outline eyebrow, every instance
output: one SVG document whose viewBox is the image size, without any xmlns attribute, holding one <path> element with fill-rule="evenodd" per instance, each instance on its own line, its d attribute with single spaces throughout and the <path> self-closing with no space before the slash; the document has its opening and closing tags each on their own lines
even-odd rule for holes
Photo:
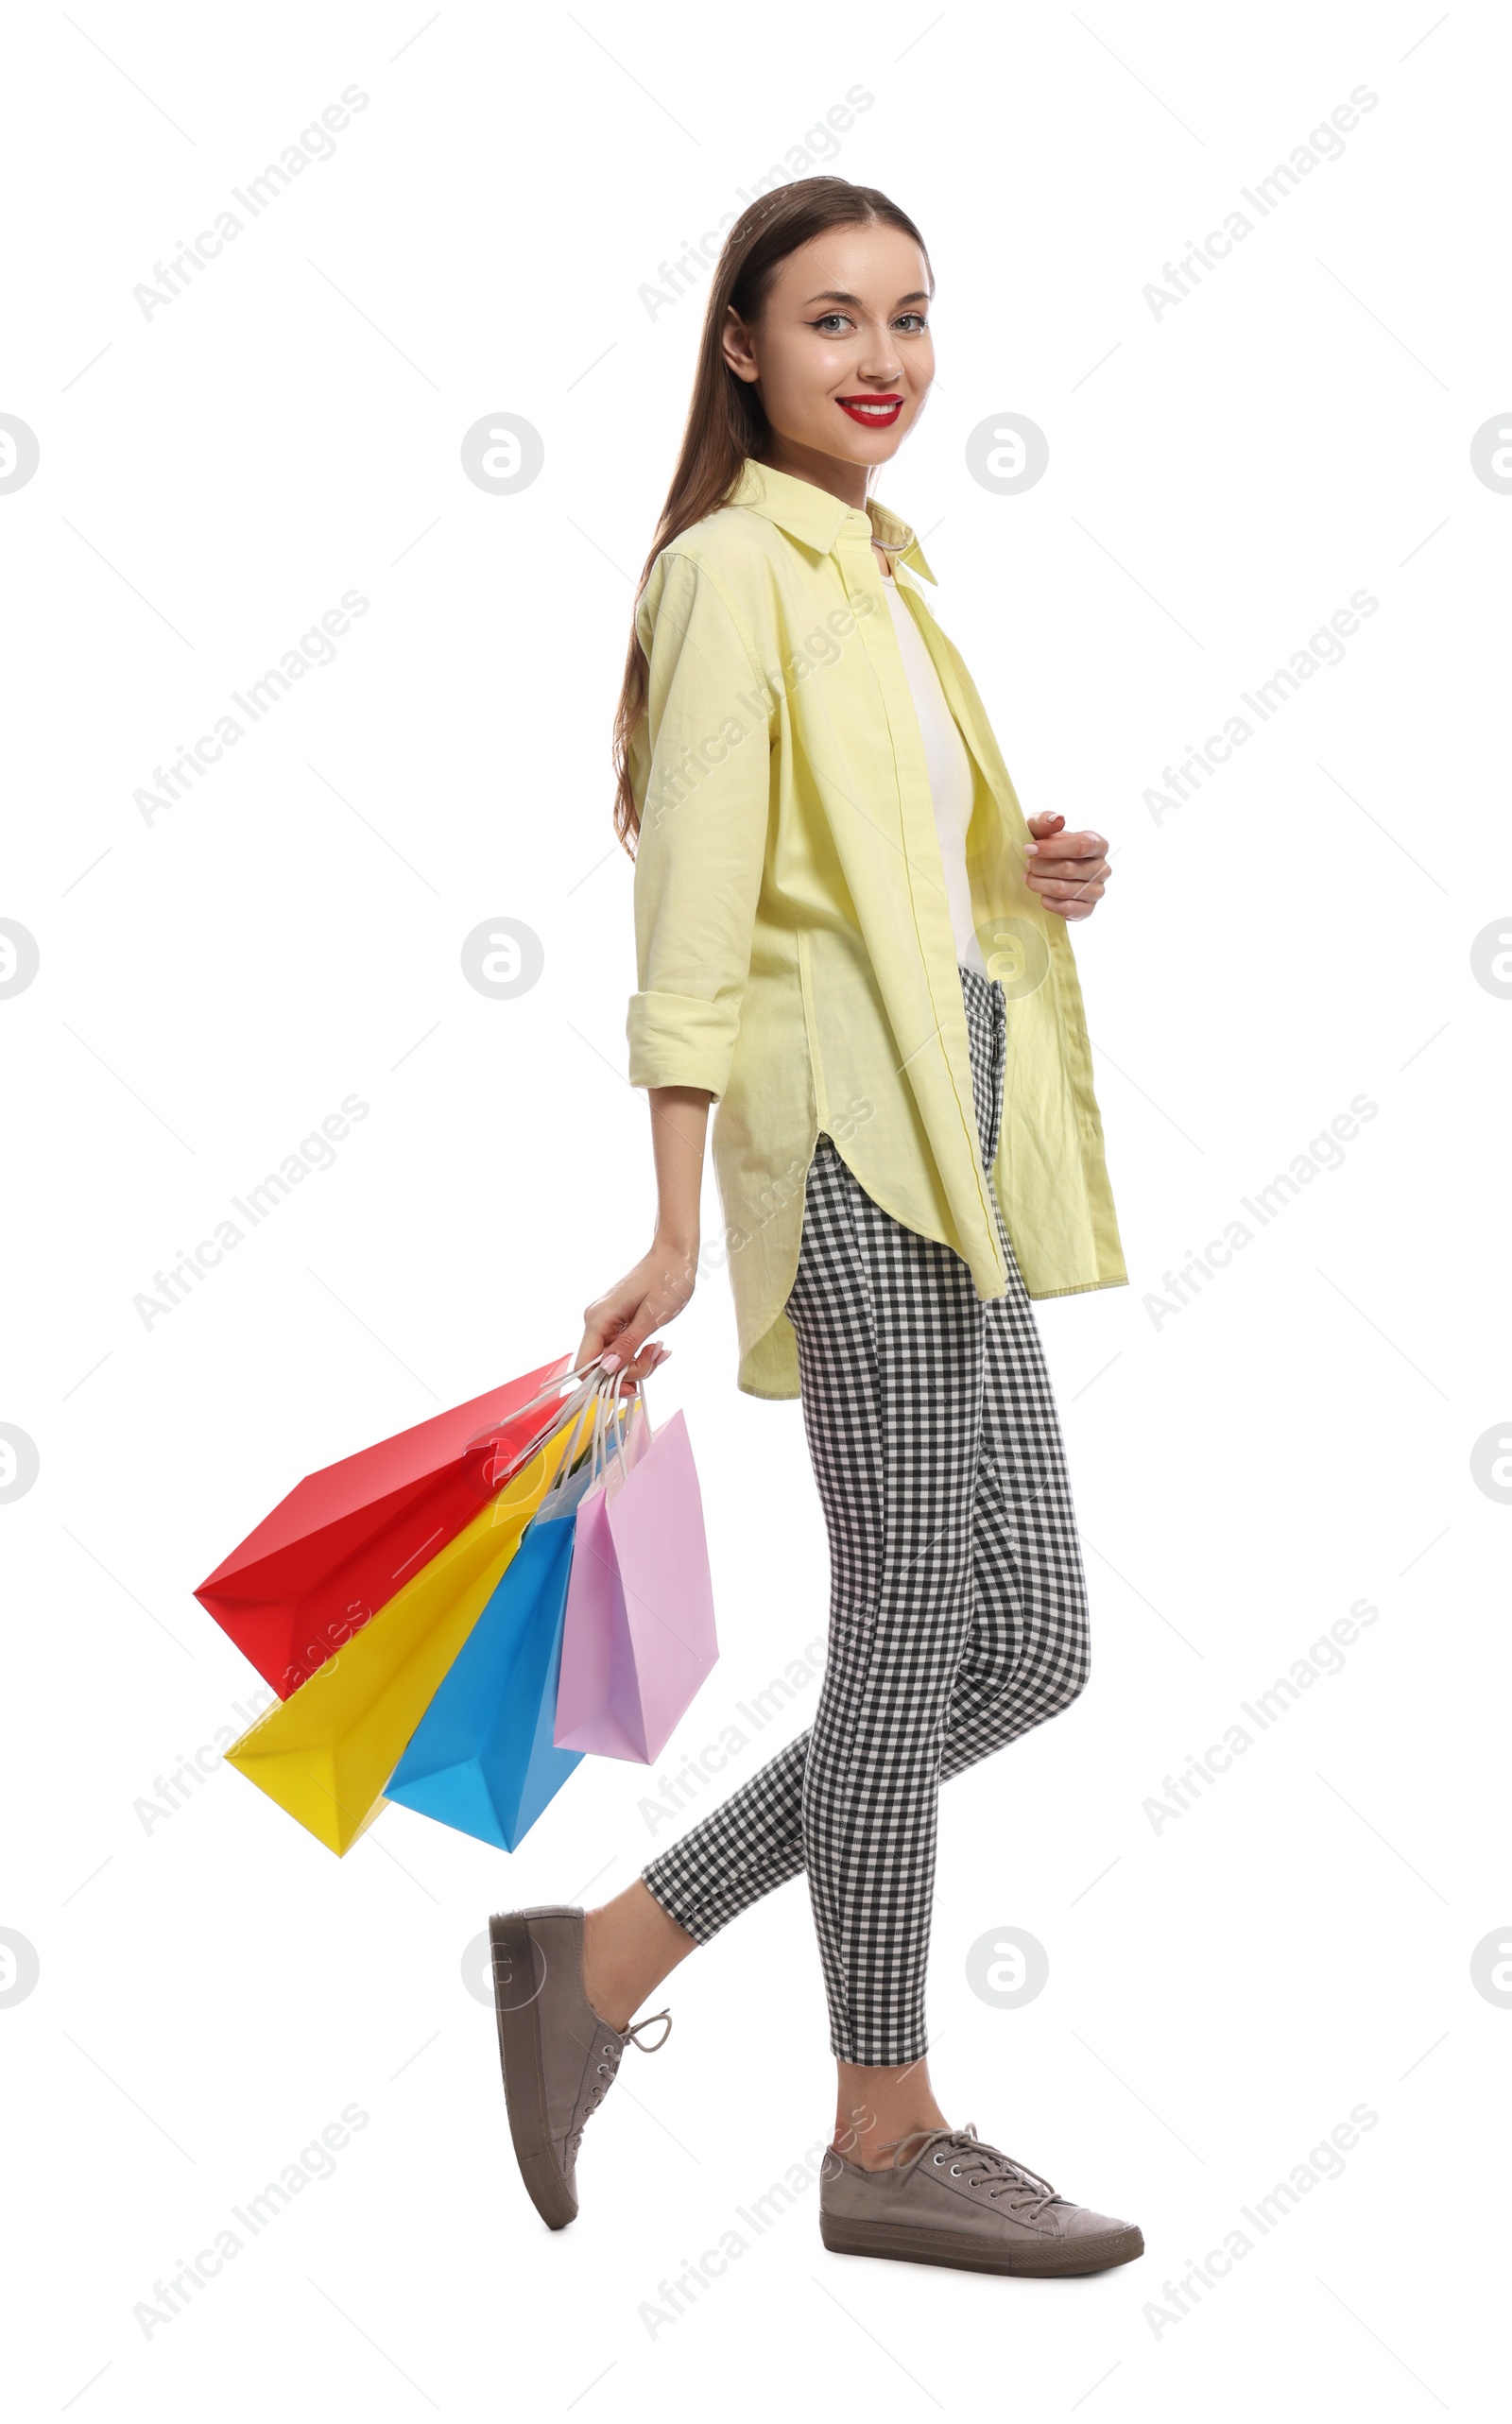
<svg viewBox="0 0 1512 2424">
<path fill-rule="evenodd" d="M 830 301 L 861 308 L 865 308 L 860 298 L 852 294 L 837 290 L 828 290 L 806 300 L 805 308 L 820 301 Z M 894 309 L 900 309 L 908 303 L 931 301 L 931 296 L 922 290 L 916 290 L 901 298 Z"/>
</svg>

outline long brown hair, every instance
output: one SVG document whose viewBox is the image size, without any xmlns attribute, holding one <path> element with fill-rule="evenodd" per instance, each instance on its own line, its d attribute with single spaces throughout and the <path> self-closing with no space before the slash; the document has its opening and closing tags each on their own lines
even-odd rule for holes
<svg viewBox="0 0 1512 2424">
<path fill-rule="evenodd" d="M 795 181 L 754 201 L 731 227 L 718 259 L 706 308 L 688 416 L 673 478 L 636 591 L 637 606 L 657 557 L 668 544 L 728 501 L 747 456 L 760 457 L 771 433 L 755 384 L 738 379 L 723 357 L 722 340 L 730 305 L 749 328 L 755 325 L 781 263 L 807 241 L 835 226 L 883 222 L 912 237 L 929 264 L 922 238 L 911 218 L 881 191 L 823 174 Z M 629 744 L 647 704 L 648 670 L 632 617 L 623 684 L 613 724 L 614 828 L 622 845 L 632 858 L 640 823 L 629 773 Z"/>
</svg>

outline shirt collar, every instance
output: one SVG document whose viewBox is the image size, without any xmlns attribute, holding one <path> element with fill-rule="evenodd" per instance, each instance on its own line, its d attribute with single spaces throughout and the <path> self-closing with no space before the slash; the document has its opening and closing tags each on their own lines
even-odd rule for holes
<svg viewBox="0 0 1512 2424">
<path fill-rule="evenodd" d="M 747 457 L 729 502 L 758 512 L 807 546 L 826 554 L 833 551 L 847 522 L 862 520 L 861 514 L 829 492 L 813 484 Z M 933 583 L 936 579 L 911 527 L 898 516 L 872 499 L 865 508 L 875 538 L 907 566 Z"/>
</svg>

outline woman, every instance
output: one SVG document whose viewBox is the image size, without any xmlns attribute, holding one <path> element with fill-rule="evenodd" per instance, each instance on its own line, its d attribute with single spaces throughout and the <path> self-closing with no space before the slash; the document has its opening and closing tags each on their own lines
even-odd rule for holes
<svg viewBox="0 0 1512 2424">
<path fill-rule="evenodd" d="M 739 1387 L 760 1397 L 799 1396 L 832 1554 L 829 1659 L 814 1726 L 601 1909 L 517 1911 L 492 1922 L 500 2036 L 513 2140 L 531 2197 L 554 2228 L 575 2218 L 576 2147 L 632 2039 L 631 2016 L 674 1967 L 765 1892 L 806 1872 L 838 2061 L 837 2123 L 821 2190 L 821 2232 L 829 2247 L 1002 2273 L 1088 2273 L 1143 2253 L 1138 2227 L 1087 2210 L 939 2110 L 929 2081 L 923 2005 L 939 1782 L 1067 1706 L 1089 1673 L 1084 1582 L 1058 1430 L 1029 1298 L 1125 1282 L 1067 922 L 1090 914 L 1108 881 L 1103 838 L 1048 815 L 1024 822 L 977 693 L 919 586 L 934 577 L 911 530 L 868 493 L 920 414 L 934 373 L 930 266 L 917 227 L 880 192 L 816 176 L 756 201 L 731 229 L 713 281 L 684 445 L 641 588 L 616 728 L 617 830 L 634 851 L 638 982 L 627 1017 L 631 1082 L 648 1088 L 660 1209 L 651 1250 L 589 1311 L 579 1356 L 638 1384 L 665 1351 L 647 1341 L 694 1294 L 708 1106 L 740 1340 Z"/>
</svg>

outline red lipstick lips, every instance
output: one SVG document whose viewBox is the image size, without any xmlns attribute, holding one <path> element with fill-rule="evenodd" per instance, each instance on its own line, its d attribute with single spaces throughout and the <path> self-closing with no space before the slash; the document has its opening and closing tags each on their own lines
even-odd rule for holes
<svg viewBox="0 0 1512 2424">
<path fill-rule="evenodd" d="M 903 400 L 901 395 L 890 394 L 882 396 L 857 395 L 836 398 L 836 403 L 855 421 L 864 426 L 885 428 L 893 425 L 902 410 Z"/>
</svg>

